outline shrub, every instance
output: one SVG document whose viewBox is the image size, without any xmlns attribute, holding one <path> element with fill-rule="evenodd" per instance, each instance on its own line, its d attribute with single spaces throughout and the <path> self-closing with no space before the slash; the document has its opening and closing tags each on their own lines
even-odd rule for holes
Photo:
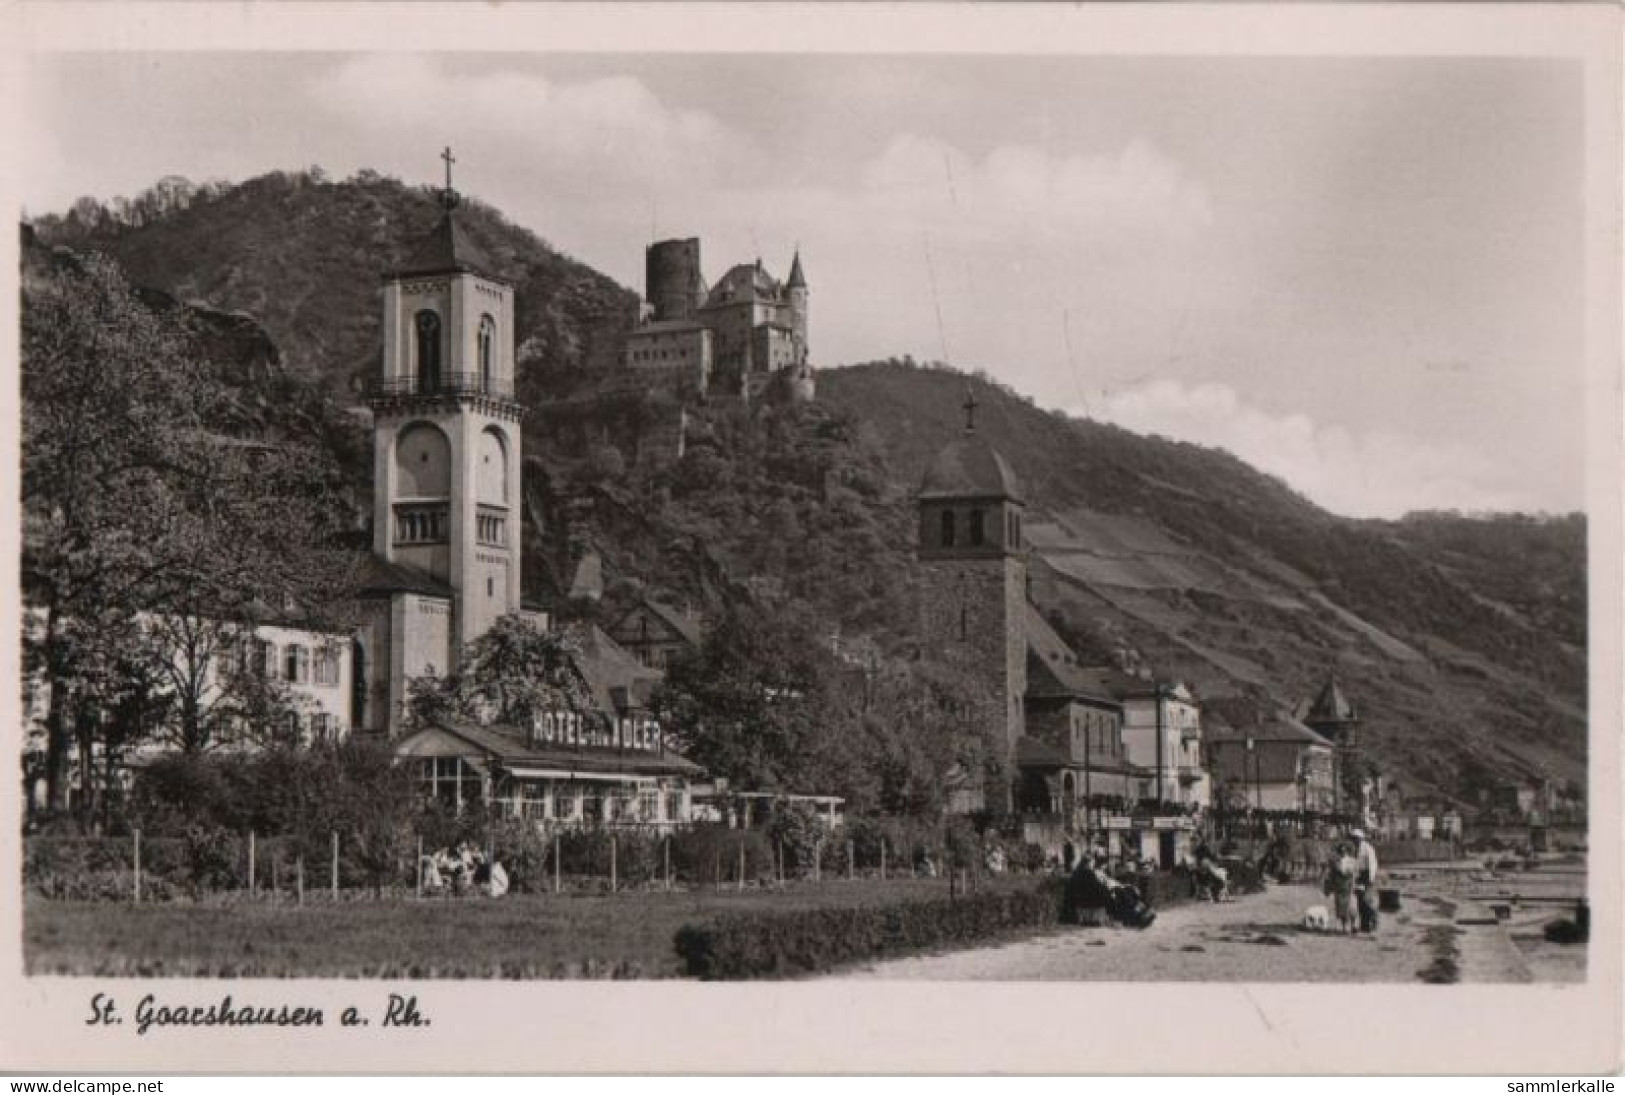
<svg viewBox="0 0 1625 1095">
<path fill-rule="evenodd" d="M 672 840 L 673 868 L 679 879 L 691 886 L 713 885 L 719 871 L 724 882 L 736 881 L 741 843 L 745 850 L 745 873 L 747 880 L 762 881 L 775 877 L 775 851 L 770 840 L 761 830 L 735 830 L 716 822 L 694 826 L 675 834 Z"/>
<path fill-rule="evenodd" d="M 768 829 L 768 837 L 783 851 L 785 875 L 811 874 L 815 859 L 820 856 L 821 846 L 828 837 L 827 828 L 815 809 L 805 803 L 780 803 L 776 809 Z"/>
<path fill-rule="evenodd" d="M 824 971 L 845 963 L 931 947 L 960 946 L 980 942 L 1018 929 L 1047 927 L 1059 923 L 1060 906 L 1053 886 L 1028 892 L 986 893 L 881 906 L 747 912 L 724 915 L 711 924 L 682 926 L 673 942 L 690 975 L 708 979 L 740 979 L 789 976 Z"/>
</svg>

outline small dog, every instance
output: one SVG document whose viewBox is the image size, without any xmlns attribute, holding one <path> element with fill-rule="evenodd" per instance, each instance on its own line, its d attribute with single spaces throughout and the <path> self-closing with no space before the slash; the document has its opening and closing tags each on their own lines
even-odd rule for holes
<svg viewBox="0 0 1625 1095">
<path fill-rule="evenodd" d="M 1303 920 L 1303 926 L 1305 930 L 1322 931 L 1329 931 L 1331 918 L 1329 910 L 1323 905 L 1318 905 L 1307 908 Z"/>
</svg>

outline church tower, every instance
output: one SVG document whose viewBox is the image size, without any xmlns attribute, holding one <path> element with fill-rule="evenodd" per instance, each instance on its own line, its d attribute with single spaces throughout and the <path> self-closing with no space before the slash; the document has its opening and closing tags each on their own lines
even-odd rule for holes
<svg viewBox="0 0 1625 1095">
<path fill-rule="evenodd" d="M 458 196 L 451 186 L 452 157 L 448 148 L 442 218 L 400 268 L 386 275 L 383 290 L 383 366 L 370 401 L 374 415 L 374 556 L 422 575 L 451 590 L 450 650 L 440 668 L 449 671 L 461 649 L 503 615 L 520 610 L 521 416 L 514 392 L 514 287 L 494 274 L 457 219 Z"/>
<path fill-rule="evenodd" d="M 996 810 L 1010 809 L 1010 785 L 1014 782 L 1016 744 L 1025 732 L 1024 704 L 1027 687 L 1026 590 L 1027 569 L 1022 523 L 1024 505 L 1017 481 L 1003 458 L 975 430 L 976 401 L 967 395 L 965 432 L 936 455 L 926 472 L 918 496 L 918 555 L 923 573 L 921 637 L 923 647 L 957 661 L 962 660 L 993 695 L 1003 714 L 998 726 L 992 727 L 995 747 L 1002 747 L 1008 786 L 983 793 L 986 807 Z"/>
</svg>

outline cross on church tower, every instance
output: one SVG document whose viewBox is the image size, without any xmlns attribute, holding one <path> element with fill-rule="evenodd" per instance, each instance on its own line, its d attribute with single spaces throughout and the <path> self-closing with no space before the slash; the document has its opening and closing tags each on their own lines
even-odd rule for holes
<svg viewBox="0 0 1625 1095">
<path fill-rule="evenodd" d="M 975 428 L 974 417 L 978 404 L 972 391 L 967 387 L 965 401 L 962 405 L 966 413 L 966 433 L 974 432 Z"/>
<path fill-rule="evenodd" d="M 452 167 L 456 161 L 449 146 L 446 146 L 440 157 L 445 163 L 445 185 L 441 199 L 442 203 L 448 210 L 456 206 L 459 200 L 452 183 Z"/>
</svg>

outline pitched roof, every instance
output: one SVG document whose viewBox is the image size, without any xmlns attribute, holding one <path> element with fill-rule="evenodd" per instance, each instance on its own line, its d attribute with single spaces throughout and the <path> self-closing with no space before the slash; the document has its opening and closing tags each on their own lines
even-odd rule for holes
<svg viewBox="0 0 1625 1095">
<path fill-rule="evenodd" d="M 644 665 L 595 624 L 573 626 L 569 631 L 578 643 L 582 653 L 577 665 L 600 710 L 607 714 L 624 712 L 628 708 L 646 706 L 655 688 L 664 677 L 659 671 Z"/>
<path fill-rule="evenodd" d="M 1333 743 L 1299 720 L 1282 711 L 1251 727 L 1235 727 L 1217 720 L 1208 720 L 1204 728 L 1204 736 L 1209 745 L 1243 742 L 1249 737 L 1261 742 L 1286 742 L 1331 748 Z"/>
<path fill-rule="evenodd" d="M 925 472 L 918 497 L 922 500 L 980 498 L 1007 498 L 1020 501 L 1022 497 L 1017 480 L 1004 458 L 980 435 L 968 429 L 959 438 L 940 449 Z"/>
<path fill-rule="evenodd" d="M 483 726 L 459 720 L 449 720 L 406 736 L 396 747 L 396 755 L 406 757 L 469 755 L 497 761 L 509 768 L 540 768 L 572 773 L 698 776 L 705 770 L 675 750 L 622 749 L 611 746 L 563 745 L 555 743 L 531 743 L 523 731 L 513 727 Z"/>
<path fill-rule="evenodd" d="M 794 254 L 791 268 L 786 284 L 786 288 L 805 288 L 806 284 L 799 254 L 799 249 Z"/>
<path fill-rule="evenodd" d="M 759 260 L 753 263 L 741 263 L 731 267 L 713 287 L 706 301 L 707 305 L 718 305 L 733 304 L 756 299 L 777 297 L 779 288 L 778 283 L 765 271 Z"/>
<path fill-rule="evenodd" d="M 1075 654 L 1032 603 L 1027 601 L 1024 621 L 1028 650 L 1028 671 L 1027 696 L 1035 698 L 1078 698 L 1116 706 L 1117 702 L 1110 691 L 1104 687 L 1098 671 L 1077 665 Z"/>
<path fill-rule="evenodd" d="M 689 614 L 652 599 L 645 597 L 621 616 L 611 628 L 612 632 L 621 633 L 625 624 L 640 611 L 645 611 L 654 616 L 687 643 L 698 648 L 702 635 L 699 621 Z"/>
<path fill-rule="evenodd" d="M 368 553 L 362 562 L 357 577 L 356 596 L 363 598 L 390 595 L 398 591 L 450 599 L 455 593 L 449 585 L 420 571 L 388 561 L 374 554 Z"/>
<path fill-rule="evenodd" d="M 1303 721 L 1311 725 L 1324 724 L 1337 724 L 1357 721 L 1358 717 L 1353 705 L 1345 696 L 1334 673 L 1329 676 L 1320 693 L 1309 707 L 1303 716 Z"/>
<path fill-rule="evenodd" d="M 502 280 L 494 276 L 492 263 L 472 240 L 453 210 L 448 210 L 431 232 L 420 240 L 404 264 L 392 273 L 392 277 L 399 277 L 454 273 L 474 273 L 492 280 Z"/>
</svg>

